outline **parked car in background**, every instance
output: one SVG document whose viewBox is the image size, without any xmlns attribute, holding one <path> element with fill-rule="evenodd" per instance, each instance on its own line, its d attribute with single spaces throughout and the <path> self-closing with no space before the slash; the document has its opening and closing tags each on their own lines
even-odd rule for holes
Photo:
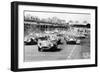
<svg viewBox="0 0 100 73">
<path fill-rule="evenodd" d="M 79 34 L 78 36 L 77 34 L 77 38 L 81 39 L 85 39 L 87 36 L 83 34 Z"/>
</svg>

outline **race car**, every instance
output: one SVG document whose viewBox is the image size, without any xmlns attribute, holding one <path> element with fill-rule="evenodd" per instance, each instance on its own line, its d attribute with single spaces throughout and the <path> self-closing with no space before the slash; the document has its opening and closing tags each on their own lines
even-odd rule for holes
<svg viewBox="0 0 100 73">
<path fill-rule="evenodd" d="M 57 35 L 50 35 L 49 38 L 54 44 L 54 41 L 57 45 L 62 44 L 61 39 L 62 38 Z"/>
<path fill-rule="evenodd" d="M 47 39 L 47 38 L 42 37 L 41 39 L 38 39 L 38 46 L 37 44 L 38 48 L 38 52 L 39 51 L 41 52 L 45 50 L 49 50 L 56 49 L 57 48 L 57 44 L 53 42 L 52 41 Z"/>
<path fill-rule="evenodd" d="M 80 42 L 80 39 L 76 39 L 75 37 L 68 37 L 63 39 L 67 40 L 66 41 L 66 44 L 80 44 L 81 40 Z"/>
<path fill-rule="evenodd" d="M 37 39 L 30 37 L 32 38 L 28 38 L 27 40 L 24 40 L 24 45 L 37 45 Z"/>
</svg>

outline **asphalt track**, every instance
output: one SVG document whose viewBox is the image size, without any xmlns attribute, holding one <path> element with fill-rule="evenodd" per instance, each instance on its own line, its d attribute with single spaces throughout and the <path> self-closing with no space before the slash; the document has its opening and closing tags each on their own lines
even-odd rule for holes
<svg viewBox="0 0 100 73">
<path fill-rule="evenodd" d="M 55 60 L 62 60 L 77 59 L 84 59 L 83 54 L 86 53 L 85 56 L 85 58 L 91 58 L 89 57 L 90 55 L 89 56 L 90 50 L 89 52 L 90 47 L 87 46 L 87 44 L 88 43 L 90 43 L 88 42 L 87 43 L 86 42 L 83 43 L 85 44 L 79 45 L 77 45 L 73 44 L 75 45 L 70 44 L 70 45 L 65 43 L 65 41 L 63 45 L 59 45 L 57 49 L 51 51 L 51 50 L 46 51 L 42 52 L 39 52 L 38 49 L 37 45 L 30 45 L 26 46 L 25 44 L 24 51 L 24 61 L 27 62 L 36 61 L 40 61 Z M 86 41 L 89 41 L 87 40 L 83 40 Z"/>
</svg>

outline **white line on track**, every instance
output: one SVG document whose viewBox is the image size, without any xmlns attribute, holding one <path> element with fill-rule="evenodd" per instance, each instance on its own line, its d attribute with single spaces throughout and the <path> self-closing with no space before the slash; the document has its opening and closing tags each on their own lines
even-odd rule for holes
<svg viewBox="0 0 100 73">
<path fill-rule="evenodd" d="M 75 49 L 76 49 L 76 45 L 75 45 L 68 56 L 68 59 L 70 59 Z"/>
</svg>

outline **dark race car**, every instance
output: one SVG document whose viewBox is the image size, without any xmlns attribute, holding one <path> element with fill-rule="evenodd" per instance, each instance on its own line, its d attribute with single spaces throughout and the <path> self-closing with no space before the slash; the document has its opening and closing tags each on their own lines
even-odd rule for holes
<svg viewBox="0 0 100 73">
<path fill-rule="evenodd" d="M 26 42 L 25 40 L 24 43 L 26 45 L 37 45 L 37 39 L 30 38 L 30 40 L 29 38 Z"/>
<path fill-rule="evenodd" d="M 80 42 L 80 39 L 76 39 L 75 37 L 66 37 L 68 38 L 64 38 L 66 42 L 66 44 L 80 44 L 81 40 Z"/>
</svg>

